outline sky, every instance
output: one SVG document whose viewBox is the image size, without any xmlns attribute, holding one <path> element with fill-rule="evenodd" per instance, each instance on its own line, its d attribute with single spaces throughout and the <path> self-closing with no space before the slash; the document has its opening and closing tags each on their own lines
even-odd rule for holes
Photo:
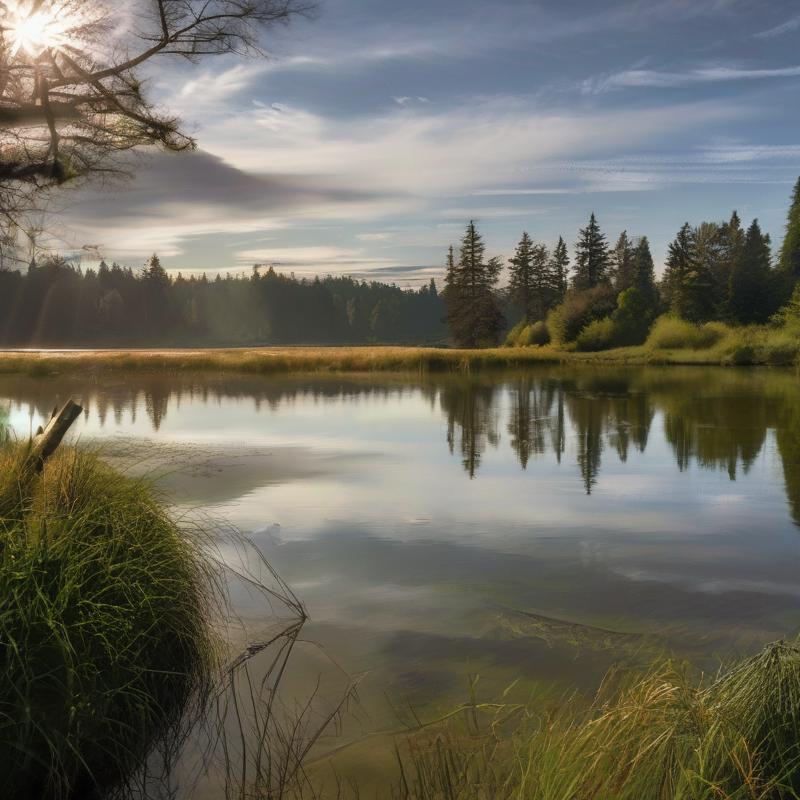
<svg viewBox="0 0 800 800">
<path fill-rule="evenodd" d="M 147 91 L 165 108 L 179 113 L 199 145 L 194 154 L 151 154 L 137 161 L 135 179 L 126 184 L 71 193 L 58 232 L 65 250 L 97 245 L 104 257 L 138 267 L 154 251 L 170 271 L 248 271 L 257 262 L 300 275 L 343 274 L 413 286 L 442 275 L 447 246 L 458 243 L 468 220 L 476 219 L 490 255 L 510 256 L 523 231 L 552 246 L 561 234 L 571 247 L 592 210 L 612 243 L 624 228 L 633 237 L 648 235 L 659 268 L 672 238 L 684 221 L 725 220 L 735 207 L 746 222 L 757 216 L 776 244 L 781 241 L 792 186 L 800 175 L 800 2 L 796 0 L 493 0 L 322 0 L 315 16 L 266 33 L 262 41 L 269 59 L 216 58 L 194 65 L 163 60 L 147 74 Z"/>
</svg>

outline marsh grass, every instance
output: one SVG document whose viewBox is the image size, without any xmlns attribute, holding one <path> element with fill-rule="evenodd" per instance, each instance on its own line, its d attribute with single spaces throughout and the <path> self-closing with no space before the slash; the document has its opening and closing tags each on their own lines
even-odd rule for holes
<svg viewBox="0 0 800 800">
<path fill-rule="evenodd" d="M 156 750 L 163 764 L 168 764 L 212 693 L 220 652 L 210 622 L 215 612 L 217 579 L 202 554 L 202 547 L 173 521 L 148 483 L 120 475 L 90 453 L 63 448 L 48 462 L 41 476 L 28 469 L 27 447 L 6 443 L 0 450 L 0 760 L 5 798 L 79 798 L 120 794 Z"/>
<path fill-rule="evenodd" d="M 767 646 L 760 654 L 711 679 L 695 674 L 687 665 L 665 661 L 644 674 L 611 673 L 589 706 L 577 694 L 545 707 L 540 702 L 523 705 L 469 703 L 444 722 L 422 728 L 399 742 L 396 754 L 402 775 L 394 796 L 403 800 L 500 800 L 518 798 L 537 800 L 783 800 L 800 797 L 800 647 L 782 642 Z"/>
</svg>

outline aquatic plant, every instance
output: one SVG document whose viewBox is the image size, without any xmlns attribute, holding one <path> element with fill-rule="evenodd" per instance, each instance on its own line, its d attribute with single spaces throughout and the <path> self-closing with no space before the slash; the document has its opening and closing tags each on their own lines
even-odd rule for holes
<svg viewBox="0 0 800 800">
<path fill-rule="evenodd" d="M 533 702 L 529 705 L 471 702 L 433 725 L 426 725 L 399 740 L 396 751 L 401 776 L 395 796 L 408 800 L 498 800 L 524 797 L 545 800 L 782 800 L 800 797 L 800 648 L 797 643 L 779 642 L 710 680 L 696 674 L 686 663 L 663 662 L 641 675 L 612 671 L 589 706 L 576 694 L 556 703 Z"/>
<path fill-rule="evenodd" d="M 218 598 L 217 579 L 199 544 L 169 516 L 148 483 L 121 475 L 90 453 L 65 448 L 52 457 L 41 474 L 29 468 L 28 446 L 6 444 L 0 451 L 0 760 L 5 798 L 79 798 L 120 791 L 154 751 L 167 764 L 209 697 L 220 651 L 209 624 Z"/>
</svg>

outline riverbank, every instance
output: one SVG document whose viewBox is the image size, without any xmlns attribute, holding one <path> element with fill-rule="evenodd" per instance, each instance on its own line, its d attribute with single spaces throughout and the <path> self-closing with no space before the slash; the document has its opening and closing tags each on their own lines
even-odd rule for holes
<svg viewBox="0 0 800 800">
<path fill-rule="evenodd" d="M 275 347 L 220 349 L 87 350 L 41 351 L 0 351 L 0 374 L 24 374 L 36 376 L 76 373 L 130 372 L 227 371 L 254 374 L 427 371 L 434 372 L 462 372 L 525 367 L 538 364 L 692 365 L 710 366 L 753 365 L 788 366 L 796 361 L 786 353 L 749 348 L 731 353 L 718 347 L 703 349 L 654 349 L 645 345 L 594 352 L 582 352 L 554 346 L 501 348 L 474 350 L 416 347 L 371 346 L 367 347 Z"/>
</svg>

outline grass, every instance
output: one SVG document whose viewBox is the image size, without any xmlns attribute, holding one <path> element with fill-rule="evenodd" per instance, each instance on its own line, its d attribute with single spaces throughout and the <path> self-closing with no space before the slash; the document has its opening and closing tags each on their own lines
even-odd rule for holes
<svg viewBox="0 0 800 800">
<path fill-rule="evenodd" d="M 543 711 L 527 706 L 471 702 L 442 722 L 418 730 L 398 743 L 397 754 L 401 775 L 397 796 L 406 800 L 623 800 L 784 800 L 800 797 L 800 647 L 779 641 L 752 658 L 710 680 L 694 674 L 688 666 L 667 661 L 641 675 L 611 674 L 589 706 L 574 696 Z"/>
<path fill-rule="evenodd" d="M 416 347 L 299 347 L 209 350 L 90 351 L 77 353 L 0 353 L 0 374 L 20 374 L 36 377 L 79 373 L 85 375 L 131 372 L 232 372 L 255 375 L 275 375 L 292 373 L 397 372 L 469 372 L 494 369 L 510 369 L 541 364 L 564 364 L 601 363 L 631 365 L 660 364 L 693 365 L 764 365 L 783 366 L 797 363 L 800 352 L 800 336 L 780 329 L 736 329 L 712 346 L 698 349 L 694 346 L 655 347 L 650 344 L 590 352 L 580 352 L 568 346 L 501 347 L 481 350 L 468 350 Z"/>
<path fill-rule="evenodd" d="M 3 796 L 10 799 L 101 797 L 122 789 L 154 751 L 167 760 L 182 739 L 189 719 L 210 692 L 219 652 L 209 624 L 215 601 L 214 580 L 196 543 L 170 518 L 148 484 L 122 476 L 89 453 L 63 448 L 48 462 L 41 476 L 32 471 L 26 458 L 27 447 L 8 443 L 0 447 L 0 759 L 3 769 Z"/>
</svg>

